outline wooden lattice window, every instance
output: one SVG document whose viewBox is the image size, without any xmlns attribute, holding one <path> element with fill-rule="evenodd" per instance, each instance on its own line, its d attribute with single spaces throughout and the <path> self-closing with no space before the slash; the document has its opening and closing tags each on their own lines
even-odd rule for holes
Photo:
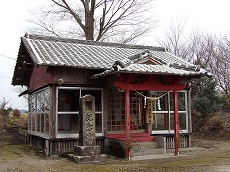
<svg viewBox="0 0 230 172">
<path fill-rule="evenodd" d="M 107 131 L 109 132 L 113 131 L 114 132 L 124 132 L 125 130 L 125 107 L 124 92 L 119 91 L 115 88 L 111 88 L 107 93 Z"/>
<path fill-rule="evenodd" d="M 124 133 L 125 129 L 125 96 L 124 91 L 121 91 L 115 88 L 111 88 L 107 93 L 107 131 L 111 133 Z M 133 131 L 143 130 L 145 129 L 145 125 L 144 104 L 144 99 L 142 95 L 134 91 L 130 91 L 130 129 Z"/>
</svg>

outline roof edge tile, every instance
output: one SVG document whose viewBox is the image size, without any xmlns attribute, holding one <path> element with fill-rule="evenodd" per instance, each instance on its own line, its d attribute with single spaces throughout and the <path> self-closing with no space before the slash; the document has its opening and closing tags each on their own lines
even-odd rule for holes
<svg viewBox="0 0 230 172">
<path fill-rule="evenodd" d="M 27 34 L 23 37 L 29 39 L 36 39 L 50 41 L 58 42 L 75 43 L 83 44 L 87 45 L 104 46 L 108 46 L 121 48 L 138 49 L 146 49 L 154 51 L 161 51 L 165 52 L 165 48 L 161 47 L 143 45 L 125 44 L 118 43 L 104 42 L 90 40 L 86 40 L 74 39 L 58 37 L 50 36 L 37 35 L 31 34 Z"/>
</svg>

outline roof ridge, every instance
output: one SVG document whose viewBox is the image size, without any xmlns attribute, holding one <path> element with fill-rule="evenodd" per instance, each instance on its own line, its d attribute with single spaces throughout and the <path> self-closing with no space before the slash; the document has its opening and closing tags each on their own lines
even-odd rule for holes
<svg viewBox="0 0 230 172">
<path fill-rule="evenodd" d="M 121 48 L 138 49 L 146 49 L 154 51 L 165 51 L 165 48 L 161 47 L 142 45 L 126 44 L 116 43 L 108 42 L 104 42 L 89 40 L 85 40 L 75 39 L 59 37 L 51 36 L 42 35 L 30 34 L 25 34 L 25 38 L 33 39 L 37 39 L 49 41 L 56 41 L 63 42 L 74 43 L 90 45 L 103 46 L 107 46 Z"/>
</svg>

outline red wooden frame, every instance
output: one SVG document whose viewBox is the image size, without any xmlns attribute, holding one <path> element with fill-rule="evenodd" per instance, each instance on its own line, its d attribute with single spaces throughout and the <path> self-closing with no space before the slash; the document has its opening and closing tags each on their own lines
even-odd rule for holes
<svg viewBox="0 0 230 172">
<path fill-rule="evenodd" d="M 181 91 L 182 89 L 186 88 L 186 84 L 182 83 L 183 79 L 183 77 L 179 76 L 169 76 L 149 75 L 121 74 L 120 76 L 114 84 L 114 86 L 120 89 L 125 91 L 125 127 L 126 125 L 125 134 L 125 138 L 128 139 L 130 132 L 130 93 L 129 95 L 130 90 L 145 90 L 166 91 L 173 91 L 174 113 L 174 143 L 175 155 L 179 155 L 179 134 L 178 113 L 178 98 L 177 91 Z M 126 157 L 130 157 L 130 150 L 126 148 Z"/>
<path fill-rule="evenodd" d="M 178 97 L 177 90 L 174 90 L 173 93 L 174 110 L 174 155 L 179 155 L 179 127 L 178 112 Z"/>
</svg>

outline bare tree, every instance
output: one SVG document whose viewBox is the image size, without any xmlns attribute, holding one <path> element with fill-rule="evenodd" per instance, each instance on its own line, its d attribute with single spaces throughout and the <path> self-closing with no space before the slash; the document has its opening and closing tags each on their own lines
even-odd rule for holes
<svg viewBox="0 0 230 172">
<path fill-rule="evenodd" d="M 7 109 L 7 107 L 6 107 L 9 102 L 9 100 L 7 101 L 3 96 L 3 99 L 0 103 L 0 109 Z"/>
<path fill-rule="evenodd" d="M 3 118 L 2 124 L 1 124 L 4 128 L 6 125 L 7 121 L 9 117 L 9 114 L 12 109 L 11 107 L 7 107 L 8 103 L 9 105 L 9 100 L 7 101 L 4 97 L 3 99 L 0 103 L 0 116 L 4 117 Z"/>
<path fill-rule="evenodd" d="M 18 93 L 19 96 L 24 98 L 24 100 L 28 101 L 28 94 L 26 92 L 28 88 L 23 86 L 24 87 L 20 86 L 15 86 L 13 90 L 17 93 Z M 23 94 L 24 93 L 26 94 Z"/>
<path fill-rule="evenodd" d="M 197 31 L 193 31 L 190 35 L 187 42 L 188 48 L 190 52 L 188 55 L 187 59 L 188 59 L 192 62 L 197 65 L 200 65 L 201 67 L 206 69 L 209 70 L 208 66 L 211 61 L 211 60 L 213 57 L 213 42 L 214 38 L 213 36 L 209 34 L 205 34 Z"/>
<path fill-rule="evenodd" d="M 197 65 L 198 65 L 212 73 L 215 79 L 220 90 L 224 93 L 230 103 L 230 60 L 229 56 L 230 52 L 230 40 L 228 36 L 215 35 L 211 34 L 205 34 L 196 30 L 190 33 L 189 37 L 183 37 L 183 31 L 184 23 L 179 23 L 171 25 L 166 33 L 165 41 L 162 41 L 161 44 L 174 54 L 192 62 Z M 200 84 L 196 83 L 197 87 Z"/>
<path fill-rule="evenodd" d="M 177 56 L 182 57 L 180 58 L 188 59 L 189 53 L 190 53 L 190 49 L 187 47 L 189 46 L 186 41 L 187 41 L 185 36 L 184 38 L 184 27 L 186 23 L 186 20 L 182 18 L 179 20 L 173 20 L 171 21 L 171 25 L 165 31 L 165 37 L 162 39 L 157 38 L 158 42 L 161 46 L 166 48 L 167 50 L 171 52 Z"/>
<path fill-rule="evenodd" d="M 48 8 L 42 8 L 42 10 L 33 13 L 35 18 L 31 21 L 42 30 L 39 31 L 44 32 L 57 36 L 66 36 L 71 35 L 71 37 L 84 38 L 87 40 L 104 41 L 114 41 L 124 43 L 130 42 L 135 40 L 139 37 L 148 33 L 153 26 L 156 22 L 152 16 L 149 16 L 148 10 L 152 7 L 151 0 L 82 0 L 78 1 L 64 0 L 52 0 L 52 6 Z"/>
<path fill-rule="evenodd" d="M 190 47 L 192 54 L 191 53 L 194 62 L 207 70 L 212 73 L 217 83 L 219 88 L 223 91 L 229 101 L 230 99 L 230 62 L 229 58 L 230 50 L 229 38 L 225 35 L 224 37 L 220 35 L 218 36 L 210 34 L 205 34 L 196 32 L 191 35 L 189 45 L 190 43 Z"/>
<path fill-rule="evenodd" d="M 210 71 L 215 75 L 215 79 L 216 79 L 219 86 L 224 92 L 230 102 L 230 61 L 229 57 L 230 53 L 230 41 L 229 37 L 225 36 L 226 37 L 221 37 L 217 40 L 213 40 L 214 47 L 213 45 L 212 50 L 212 54 L 213 54 L 211 62 L 209 64 Z"/>
</svg>

